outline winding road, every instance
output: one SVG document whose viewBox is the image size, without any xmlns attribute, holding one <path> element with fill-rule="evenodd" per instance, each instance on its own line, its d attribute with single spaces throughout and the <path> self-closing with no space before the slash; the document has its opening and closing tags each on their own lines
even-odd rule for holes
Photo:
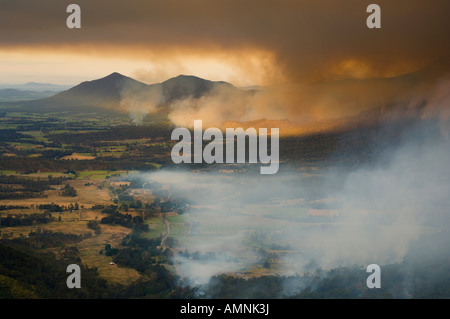
<svg viewBox="0 0 450 319">
<path fill-rule="evenodd" d="M 161 246 L 164 251 L 166 248 L 165 242 L 168 237 L 170 234 L 171 230 L 170 226 L 170 222 L 166 219 L 164 219 L 164 221 L 166 225 L 166 234 L 163 238 L 162 236 L 161 242 Z"/>
</svg>

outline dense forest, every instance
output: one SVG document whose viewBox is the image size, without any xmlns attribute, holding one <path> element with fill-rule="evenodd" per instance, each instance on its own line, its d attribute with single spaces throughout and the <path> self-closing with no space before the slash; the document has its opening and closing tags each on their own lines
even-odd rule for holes
<svg viewBox="0 0 450 319">
<path fill-rule="evenodd" d="M 37 224 L 46 224 L 54 220 L 51 214 L 45 213 L 40 214 L 38 213 L 28 215 L 26 214 L 22 214 L 14 216 L 11 214 L 5 217 L 0 217 L 0 226 L 10 227 L 15 226 L 27 226 Z"/>
<path fill-rule="evenodd" d="M 146 279 L 140 280 L 128 286 L 112 285 L 99 278 L 95 269 L 82 267 L 82 289 L 67 289 L 65 282 L 68 275 L 65 271 L 68 262 L 79 262 L 76 248 L 69 246 L 80 238 L 69 238 L 57 233 L 45 232 L 30 234 L 30 238 L 0 241 L 0 297 L 19 298 L 207 298 L 322 298 L 450 298 L 450 252 L 443 255 L 425 243 L 418 243 L 400 264 L 382 265 L 382 289 L 369 289 L 365 284 L 368 273 L 359 266 L 341 267 L 327 271 L 319 269 L 312 273 L 308 273 L 301 276 L 265 276 L 245 279 L 227 275 L 214 276 L 207 285 L 189 285 L 189 281 L 175 276 L 156 261 L 155 257 L 171 259 L 171 253 L 162 253 L 158 248 L 159 241 L 142 238 L 140 230 L 135 230 L 123 240 L 122 246 L 116 248 L 108 246 L 106 251 L 114 250 L 114 261 L 133 268 L 146 275 Z M 65 241 L 64 261 L 56 258 L 53 254 L 31 249 L 36 242 L 31 239 L 37 236 L 48 245 L 55 242 L 53 238 Z M 440 235 L 440 240 L 448 236 Z"/>
<path fill-rule="evenodd" d="M 68 171 L 99 170 L 106 170 L 110 171 L 123 170 L 146 170 L 150 171 L 155 169 L 154 165 L 144 162 L 140 158 L 114 159 L 109 158 L 90 160 L 78 160 L 70 161 L 40 158 L 26 157 L 0 157 L 0 170 L 11 170 L 23 173 L 52 172 L 57 171 L 64 172 Z M 147 158 L 146 161 L 151 160 L 154 156 Z"/>
<path fill-rule="evenodd" d="M 50 174 L 47 179 L 43 179 L 39 178 L 37 179 L 1 174 L 0 172 L 0 199 L 13 199 L 28 198 L 39 197 L 43 196 L 43 191 L 51 189 L 51 186 L 58 185 L 67 179 L 65 177 L 61 177 L 53 178 Z"/>
<path fill-rule="evenodd" d="M 98 277 L 97 270 L 81 266 L 82 275 L 82 289 L 68 289 L 66 284 L 67 274 L 66 269 L 68 264 L 68 260 L 58 260 L 53 253 L 41 253 L 34 250 L 25 245 L 12 242 L 5 243 L 3 239 L 0 243 L 0 298 L 7 298 L 105 298 L 111 296 L 106 281 Z M 76 262 L 76 259 L 71 261 Z"/>
</svg>

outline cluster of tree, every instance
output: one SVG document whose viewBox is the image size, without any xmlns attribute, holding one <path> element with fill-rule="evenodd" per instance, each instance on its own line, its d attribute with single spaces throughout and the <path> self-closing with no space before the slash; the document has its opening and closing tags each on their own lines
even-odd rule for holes
<svg viewBox="0 0 450 319">
<path fill-rule="evenodd" d="M 42 179 L 39 177 L 35 179 L 13 175 L 6 175 L 0 173 L 0 184 L 18 184 L 29 190 L 38 190 L 42 189 L 45 190 L 50 189 L 50 186 L 54 185 L 58 185 L 67 179 L 64 177 L 53 177 L 52 175 L 48 175 L 47 179 Z"/>
<path fill-rule="evenodd" d="M 38 206 L 37 207 L 42 210 L 46 210 L 46 212 L 61 212 L 63 211 L 63 207 L 62 207 L 57 204 L 52 203 L 50 204 L 42 204 Z"/>
<path fill-rule="evenodd" d="M 125 227 L 132 228 L 141 224 L 143 224 L 143 220 L 142 217 L 138 216 L 132 217 L 132 215 L 128 214 L 122 214 L 118 212 L 115 212 L 101 219 L 100 223 L 105 224 L 120 225 Z M 148 224 L 147 226 L 147 231 L 148 229 Z"/>
<path fill-rule="evenodd" d="M 144 230 L 135 227 L 132 232 L 124 237 L 121 244 L 125 248 L 120 250 L 114 260 L 119 264 L 126 265 L 139 271 L 140 272 L 145 273 L 152 264 L 167 263 L 172 264 L 172 252 L 169 250 L 162 251 L 159 246 L 161 242 L 161 238 L 145 238 L 144 235 L 148 229 Z"/>
<path fill-rule="evenodd" d="M 2 211 L 14 209 L 27 209 L 31 208 L 29 206 L 19 205 L 0 205 L 0 211 Z"/>
<path fill-rule="evenodd" d="M 76 201 L 75 204 L 71 203 L 70 204 L 66 206 L 62 205 L 61 206 L 57 204 L 53 203 L 49 204 L 44 204 L 36 205 L 36 208 L 43 210 L 44 210 L 47 212 L 59 212 L 68 211 L 79 210 L 80 207 L 78 203 Z"/>
<path fill-rule="evenodd" d="M 121 187 L 117 188 L 110 186 L 110 190 L 112 193 L 117 195 L 117 203 L 120 202 L 127 205 L 123 207 L 127 209 L 129 208 L 138 209 L 142 209 L 143 205 L 141 200 L 135 200 L 133 196 L 129 194 L 128 190 L 130 187 L 126 185 L 122 185 Z"/>
<path fill-rule="evenodd" d="M 85 239 L 89 238 L 93 235 L 89 232 L 82 235 L 71 234 L 59 232 L 54 232 L 50 230 L 38 228 L 36 231 L 31 231 L 28 236 L 29 237 L 22 239 L 27 243 L 38 249 L 42 249 L 52 247 L 62 246 L 62 245 L 78 243 Z"/>
<path fill-rule="evenodd" d="M 113 256 L 118 254 L 119 253 L 119 249 L 115 248 L 112 248 L 110 244 L 106 244 L 105 247 L 105 255 L 108 256 Z"/>
<path fill-rule="evenodd" d="M 124 289 L 120 297 L 125 296 L 132 296 L 136 298 L 155 298 L 159 299 L 166 298 L 171 298 L 177 286 L 177 277 L 172 274 L 169 270 L 163 266 L 155 264 L 157 265 L 148 265 L 145 272 L 146 276 L 146 279 L 140 280 Z"/>
<path fill-rule="evenodd" d="M 62 196 L 76 197 L 77 195 L 77 193 L 74 187 L 70 186 L 69 184 L 65 184 L 65 186 L 61 193 Z"/>
<path fill-rule="evenodd" d="M 134 229 L 131 233 L 126 235 L 122 240 L 121 245 L 127 247 L 139 249 L 145 249 L 149 251 L 153 255 L 159 255 L 161 251 L 156 248 L 160 245 L 161 239 L 159 238 L 146 238 L 142 236 L 142 232 Z"/>
<path fill-rule="evenodd" d="M 8 227 L 21 226 L 28 226 L 36 224 L 46 224 L 54 220 L 51 214 L 45 213 L 40 214 L 36 213 L 35 214 L 25 215 L 27 214 L 9 215 L 6 217 L 0 217 L 0 226 Z"/>
<path fill-rule="evenodd" d="M 69 170 L 74 171 L 97 170 L 106 170 L 110 171 L 119 170 L 155 170 L 156 168 L 149 162 L 151 159 L 132 156 L 121 158 L 109 157 L 111 158 L 98 158 L 91 160 L 83 160 L 71 161 L 59 160 L 35 157 L 27 157 L 18 156 L 14 157 L 0 157 L 0 170 L 12 170 L 23 173 L 35 173 L 39 171 L 42 172 L 65 171 Z M 169 153 L 166 159 L 167 163 L 171 162 L 170 153 Z"/>
<path fill-rule="evenodd" d="M 162 124 L 157 124 L 150 126 L 131 126 L 115 127 L 105 131 L 96 131 L 81 133 L 70 133 L 50 134 L 49 137 L 55 142 L 72 145 L 76 144 L 91 145 L 99 145 L 98 143 L 105 141 L 130 140 L 134 139 L 153 138 L 163 137 L 168 141 L 172 130 L 170 126 Z"/>
<path fill-rule="evenodd" d="M 20 139 L 24 139 L 28 137 L 28 136 L 18 132 L 14 129 L 1 129 L 0 132 L 0 142 L 18 142 L 22 140 Z"/>
<path fill-rule="evenodd" d="M 96 221 L 88 221 L 87 226 L 90 229 L 95 231 L 93 232 L 97 235 L 101 233 L 101 231 L 99 223 Z"/>
<path fill-rule="evenodd" d="M 58 145 L 54 143 L 44 143 L 44 142 L 31 139 L 21 140 L 20 143 L 33 144 L 37 146 L 41 146 L 44 150 L 41 151 L 41 158 L 55 159 L 59 159 L 61 157 L 66 155 L 70 155 L 72 152 L 65 150 L 61 149 L 61 145 Z M 27 157 L 31 155 L 36 154 L 38 148 L 29 148 L 19 149 L 6 145 L 4 149 L 15 154 L 20 157 Z M 46 147 L 50 150 L 45 150 Z"/>
<path fill-rule="evenodd" d="M 57 259 L 53 253 L 45 253 L 31 249 L 29 246 L 16 242 L 2 240 L 0 243 L 0 271 L 3 280 L 0 286 L 0 298 L 59 298 L 57 299 L 66 298 L 70 299 L 77 298 L 114 298 L 123 287 L 110 286 L 105 280 L 99 277 L 96 269 L 87 267 L 81 264 L 82 282 L 80 289 L 68 289 L 66 283 L 68 274 L 66 270 L 68 263 L 75 261 L 74 258 L 67 260 L 65 258 Z M 71 251 L 69 248 L 65 256 L 67 257 Z"/>
<path fill-rule="evenodd" d="M 69 264 L 80 264 L 81 262 L 80 253 L 77 247 L 75 246 L 68 246 L 61 249 L 59 255 L 60 259 L 64 260 Z"/>
<path fill-rule="evenodd" d="M 104 207 L 104 205 L 95 205 L 94 207 L 93 205 L 93 209 L 101 209 L 101 213 L 103 214 L 107 214 L 108 215 L 114 213 L 118 211 L 118 206 L 116 205 L 111 205 Z"/>
<path fill-rule="evenodd" d="M 133 196 L 125 194 L 122 194 L 118 195 L 118 200 L 122 202 L 132 202 L 134 200 Z"/>
<path fill-rule="evenodd" d="M 66 210 L 72 211 L 75 210 L 75 211 L 79 210 L 80 207 L 78 203 L 76 201 L 75 204 L 70 203 L 70 205 L 64 207 L 66 207 Z M 83 208 L 83 205 L 81 205 L 81 208 Z"/>
<path fill-rule="evenodd" d="M 126 214 L 121 214 L 119 211 L 112 213 L 107 216 L 102 218 L 100 222 L 102 224 L 106 224 L 119 225 L 130 228 L 132 227 L 132 215 Z"/>
<path fill-rule="evenodd" d="M 102 218 L 100 222 L 102 224 L 106 224 L 119 225 L 130 228 L 134 228 L 138 229 L 142 231 L 148 230 L 148 225 L 144 224 L 144 220 L 141 216 L 137 216 L 133 217 L 132 215 L 128 214 L 123 214 L 118 211 L 118 206 L 112 205 L 103 209 L 102 212 L 103 214 L 107 214 L 108 216 Z"/>
<path fill-rule="evenodd" d="M 148 250 L 135 248 L 124 248 L 119 250 L 118 254 L 114 257 L 113 261 L 118 264 L 133 268 L 139 272 L 145 274 L 152 270 L 152 266 L 155 262 L 155 259 L 152 258 L 153 255 Z"/>
<path fill-rule="evenodd" d="M 49 118 L 40 120 L 27 118 L 15 118 L 8 121 L 18 126 L 17 127 L 16 129 L 10 129 L 15 131 L 18 132 L 35 131 L 57 129 L 64 129 L 64 126 L 53 121 L 49 120 Z M 14 109 L 10 109 L 10 112 L 14 112 Z M 45 127 L 43 127 L 44 122 L 45 123 Z"/>
<path fill-rule="evenodd" d="M 43 158 L 54 159 L 59 159 L 65 156 L 70 155 L 74 152 L 65 150 L 58 149 L 54 150 L 44 150 L 39 154 L 41 154 Z"/>
<path fill-rule="evenodd" d="M 36 179 L 23 177 L 12 175 L 8 175 L 0 174 L 0 199 L 10 199 L 27 198 L 31 198 L 43 196 L 43 191 L 51 189 L 51 185 L 57 185 L 62 183 L 66 179 L 63 177 L 54 178 L 50 175 L 47 179 L 42 179 L 38 178 Z"/>
<path fill-rule="evenodd" d="M 141 209 L 143 206 L 142 201 L 138 199 L 136 200 L 132 200 L 134 201 L 130 202 L 129 207 L 135 209 Z"/>
<path fill-rule="evenodd" d="M 10 187 L 6 187 L 0 186 L 0 199 L 19 199 L 30 198 L 47 197 L 42 193 L 44 192 L 33 192 L 18 190 L 14 188 Z"/>
<path fill-rule="evenodd" d="M 172 212 L 176 212 L 180 214 L 183 214 L 189 205 L 187 201 L 187 200 L 179 198 L 162 201 L 157 197 L 153 202 L 153 203 L 148 206 L 151 210 L 160 212 L 165 213 Z"/>
</svg>

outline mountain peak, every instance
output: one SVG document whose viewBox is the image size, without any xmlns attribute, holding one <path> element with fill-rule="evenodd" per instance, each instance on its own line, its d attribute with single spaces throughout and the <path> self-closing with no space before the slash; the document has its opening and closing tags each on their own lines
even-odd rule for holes
<svg viewBox="0 0 450 319">
<path fill-rule="evenodd" d="M 118 79 L 127 78 L 127 77 L 117 72 L 114 72 L 105 77 L 102 79 Z"/>
<path fill-rule="evenodd" d="M 179 75 L 171 78 L 163 82 L 164 83 L 169 83 L 173 82 L 177 83 L 184 82 L 213 82 L 196 76 L 190 75 L 185 75 L 181 74 Z"/>
<path fill-rule="evenodd" d="M 189 75 L 181 74 L 173 78 L 176 79 L 197 79 L 206 81 L 208 80 L 203 79 L 193 75 Z"/>
<path fill-rule="evenodd" d="M 220 85 L 221 86 L 226 86 L 230 88 L 234 88 L 235 87 L 231 84 L 227 82 L 221 81 L 213 81 L 205 79 L 192 75 L 187 75 L 181 74 L 177 76 L 169 79 L 161 83 L 164 85 L 175 86 L 186 86 L 186 85 L 191 87 L 193 86 L 198 87 L 200 86 L 205 88 L 210 89 L 214 86 Z"/>
<path fill-rule="evenodd" d="M 119 76 L 123 77 L 125 76 L 117 72 L 114 72 L 109 75 L 110 76 Z"/>
</svg>

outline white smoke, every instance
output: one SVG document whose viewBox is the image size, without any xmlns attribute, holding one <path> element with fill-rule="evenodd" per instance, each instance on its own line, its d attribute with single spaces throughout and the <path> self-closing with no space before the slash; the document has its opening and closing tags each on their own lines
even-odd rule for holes
<svg viewBox="0 0 450 319">
<path fill-rule="evenodd" d="M 329 269 L 357 264 L 362 265 L 376 263 L 381 265 L 400 262 L 407 252 L 411 243 L 423 234 L 444 231 L 440 227 L 429 223 L 430 219 L 440 218 L 443 226 L 449 223 L 450 217 L 447 209 L 450 205 L 450 173 L 447 168 L 450 161 L 450 141 L 444 138 L 432 139 L 421 139 L 416 135 L 425 136 L 433 129 L 427 126 L 425 130 L 412 131 L 410 140 L 405 140 L 395 151 L 385 154 L 385 163 L 358 169 L 347 174 L 340 171 L 310 171 L 321 176 L 321 188 L 312 193 L 308 172 L 284 172 L 281 168 L 278 174 L 271 176 L 260 176 L 252 173 L 227 175 L 214 173 L 200 174 L 189 171 L 161 171 L 144 176 L 147 180 L 169 185 L 174 197 L 181 196 L 189 199 L 193 205 L 183 217 L 191 232 L 184 242 L 180 242 L 181 249 L 191 252 L 214 253 L 213 257 L 199 260 L 175 256 L 176 271 L 191 284 L 205 284 L 212 276 L 224 273 L 245 273 L 260 268 L 264 258 L 278 259 L 273 272 L 281 274 L 302 274 L 318 268 Z M 258 248 L 262 248 L 268 254 L 265 258 Z M 277 257 L 276 250 L 287 252 Z M 338 175 L 345 178 L 336 179 Z"/>
<path fill-rule="evenodd" d="M 148 114 L 154 113 L 158 111 L 158 107 L 164 102 L 164 99 L 161 88 L 160 86 L 152 86 L 145 90 L 139 89 L 134 85 L 127 85 L 125 84 L 120 93 L 121 95 L 121 107 L 129 114 L 130 118 L 135 125 L 142 125 L 145 117 Z"/>
</svg>

